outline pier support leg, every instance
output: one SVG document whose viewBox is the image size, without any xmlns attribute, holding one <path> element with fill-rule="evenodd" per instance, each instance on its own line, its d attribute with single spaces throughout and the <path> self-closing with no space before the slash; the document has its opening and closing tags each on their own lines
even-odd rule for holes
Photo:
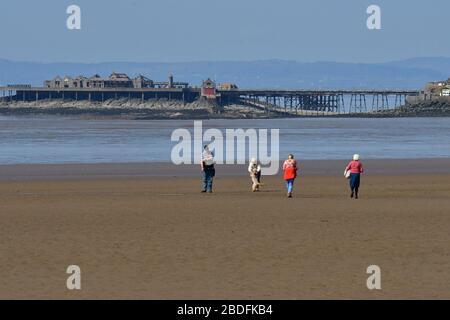
<svg viewBox="0 0 450 320">
<path fill-rule="evenodd" d="M 364 112 L 367 112 L 367 107 L 366 98 L 365 94 L 362 95 L 364 106 Z"/>
</svg>

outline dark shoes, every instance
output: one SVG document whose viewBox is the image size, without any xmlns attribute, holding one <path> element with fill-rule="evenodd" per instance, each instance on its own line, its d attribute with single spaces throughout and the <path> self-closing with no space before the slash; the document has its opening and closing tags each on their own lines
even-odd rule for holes
<svg viewBox="0 0 450 320">
<path fill-rule="evenodd" d="M 288 193 L 287 196 L 288 198 L 292 198 L 292 193 Z"/>
<path fill-rule="evenodd" d="M 354 192 L 351 192 L 351 193 L 350 197 L 353 198 L 354 196 Z"/>
</svg>

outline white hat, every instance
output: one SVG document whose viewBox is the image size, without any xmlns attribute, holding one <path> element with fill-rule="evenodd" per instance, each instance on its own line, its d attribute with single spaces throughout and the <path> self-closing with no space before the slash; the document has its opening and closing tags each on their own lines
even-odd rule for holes
<svg viewBox="0 0 450 320">
<path fill-rule="evenodd" d="M 251 158 L 251 159 L 250 163 L 255 164 L 257 163 L 257 159 L 255 158 Z"/>
<path fill-rule="evenodd" d="M 358 161 L 360 159 L 360 155 L 358 154 L 354 154 L 353 156 L 353 160 L 356 161 Z"/>
</svg>

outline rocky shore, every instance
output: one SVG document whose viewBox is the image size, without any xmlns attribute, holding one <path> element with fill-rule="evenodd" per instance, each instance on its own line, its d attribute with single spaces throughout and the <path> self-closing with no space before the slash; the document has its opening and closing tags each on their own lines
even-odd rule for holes
<svg viewBox="0 0 450 320">
<path fill-rule="evenodd" d="M 262 110 L 259 110 L 242 105 L 231 105 L 223 107 L 219 107 L 204 101 L 198 101 L 184 104 L 180 101 L 159 99 L 155 100 L 142 101 L 138 99 L 133 100 L 123 99 L 117 100 L 107 100 L 103 102 L 75 101 L 47 100 L 43 100 L 36 102 L 6 102 L 0 103 L 0 115 L 50 115 L 77 116 L 83 118 L 110 118 L 133 119 L 192 119 L 225 118 L 235 119 L 244 118 L 273 118 L 278 116 L 275 114 L 268 114 Z"/>
<path fill-rule="evenodd" d="M 392 117 L 446 117 L 450 116 L 450 99 L 443 98 L 429 101 L 422 101 L 417 103 L 405 105 L 394 109 L 390 110 L 379 111 L 373 114 L 373 116 Z"/>
</svg>

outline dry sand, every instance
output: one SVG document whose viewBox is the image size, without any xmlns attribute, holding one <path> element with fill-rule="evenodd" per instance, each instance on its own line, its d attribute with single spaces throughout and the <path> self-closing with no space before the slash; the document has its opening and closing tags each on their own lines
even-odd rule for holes
<svg viewBox="0 0 450 320">
<path fill-rule="evenodd" d="M 286 199 L 281 177 L 264 177 L 263 192 L 250 193 L 250 179 L 245 176 L 219 175 L 215 182 L 215 194 L 200 194 L 200 179 L 189 175 L 175 177 L 139 176 L 145 165 L 115 166 L 116 176 L 100 165 L 32 166 L 4 166 L 0 168 L 0 299 L 18 299 L 22 298 L 43 299 L 52 298 L 75 299 L 85 298 L 154 299 L 255 299 L 354 298 L 450 298 L 450 173 L 447 159 L 410 161 L 407 169 L 400 170 L 394 166 L 395 161 L 368 161 L 373 168 L 384 168 L 384 172 L 367 174 L 362 181 L 361 200 L 350 200 L 346 181 L 341 175 L 342 162 L 318 162 L 331 169 L 329 175 L 306 174 L 297 180 L 294 199 Z M 66 290 L 66 267 L 73 264 L 80 265 L 82 272 L 82 291 Z M 371 264 L 380 265 L 382 273 L 382 291 L 369 291 L 366 286 L 366 268 Z M 312 162 L 304 165 L 314 173 Z M 420 170 L 425 167 L 434 169 L 427 173 Z"/>
</svg>

